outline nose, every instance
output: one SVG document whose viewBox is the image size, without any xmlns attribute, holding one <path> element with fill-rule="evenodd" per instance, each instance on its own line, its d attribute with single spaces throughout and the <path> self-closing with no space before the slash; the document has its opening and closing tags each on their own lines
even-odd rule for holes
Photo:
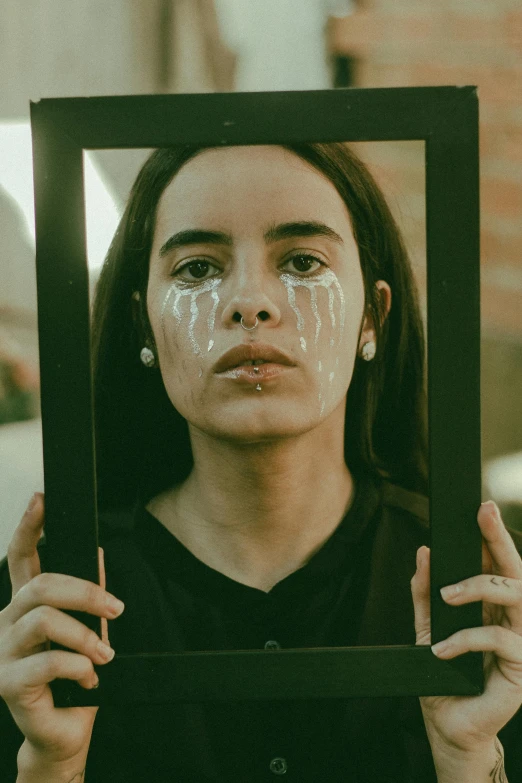
<svg viewBox="0 0 522 783">
<path fill-rule="evenodd" d="M 230 327 L 240 323 L 242 318 L 246 329 L 256 325 L 256 318 L 267 326 L 273 327 L 279 323 L 281 318 L 281 311 L 276 301 L 275 280 L 269 278 L 269 273 L 256 269 L 252 259 L 251 263 L 247 264 L 232 275 L 229 281 L 229 296 L 222 313 L 223 326 Z"/>
</svg>

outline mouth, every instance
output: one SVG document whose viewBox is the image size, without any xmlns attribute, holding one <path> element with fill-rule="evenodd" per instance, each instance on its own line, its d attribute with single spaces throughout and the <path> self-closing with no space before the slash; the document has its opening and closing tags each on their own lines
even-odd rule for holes
<svg viewBox="0 0 522 783">
<path fill-rule="evenodd" d="M 285 353 L 279 349 L 268 344 L 258 343 L 252 343 L 248 344 L 242 344 L 233 348 L 222 355 L 213 368 L 215 373 L 218 374 L 240 368 L 248 368 L 257 367 L 261 373 L 261 368 L 268 364 L 280 365 L 284 367 L 291 367 L 295 366 L 295 362 Z"/>
<path fill-rule="evenodd" d="M 265 362 L 259 365 L 241 365 L 217 374 L 218 377 L 230 379 L 252 384 L 256 384 L 274 379 L 282 374 L 291 370 L 290 366 L 278 364 L 270 362 Z"/>
<path fill-rule="evenodd" d="M 246 360 L 234 365 L 227 368 L 228 370 L 232 370 L 240 368 L 259 367 L 266 364 L 277 364 L 264 359 L 259 359 L 257 360 Z M 258 372 L 256 369 L 254 372 Z"/>
</svg>

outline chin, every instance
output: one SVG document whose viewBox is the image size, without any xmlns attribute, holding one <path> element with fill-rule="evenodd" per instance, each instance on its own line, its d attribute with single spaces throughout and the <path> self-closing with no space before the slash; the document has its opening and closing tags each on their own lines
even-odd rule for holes
<svg viewBox="0 0 522 783">
<path fill-rule="evenodd" d="M 194 420 L 190 423 L 202 432 L 214 438 L 246 444 L 253 443 L 261 443 L 273 440 L 295 437 L 308 432 L 321 422 L 316 412 L 313 416 L 311 411 L 303 411 L 279 412 L 269 409 L 253 411 L 251 405 L 249 410 L 243 410 L 236 404 L 234 410 L 220 411 L 220 415 L 208 419 L 203 422 Z"/>
</svg>

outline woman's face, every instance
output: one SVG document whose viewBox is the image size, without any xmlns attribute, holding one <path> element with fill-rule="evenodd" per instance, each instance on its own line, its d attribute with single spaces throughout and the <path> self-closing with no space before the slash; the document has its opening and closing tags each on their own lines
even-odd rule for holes
<svg viewBox="0 0 522 783">
<path fill-rule="evenodd" d="M 147 305 L 163 381 L 171 402 L 192 426 L 215 437 L 252 442 L 300 434 L 318 426 L 332 416 L 343 417 L 346 395 L 352 376 L 363 319 L 364 291 L 357 247 L 346 207 L 331 181 L 294 154 L 274 145 L 206 150 L 184 165 L 163 193 L 159 203 L 150 262 Z M 246 332 L 240 320 L 249 328 L 258 320 L 257 328 Z"/>
</svg>

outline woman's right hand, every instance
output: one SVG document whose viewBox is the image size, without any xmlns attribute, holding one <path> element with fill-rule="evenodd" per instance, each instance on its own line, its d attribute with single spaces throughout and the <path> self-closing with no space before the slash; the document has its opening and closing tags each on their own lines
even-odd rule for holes
<svg viewBox="0 0 522 783">
<path fill-rule="evenodd" d="M 66 765 L 87 755 L 97 707 L 55 708 L 49 683 L 56 678 L 76 680 L 87 690 L 97 686 L 97 678 L 93 665 L 107 663 L 115 653 L 90 628 L 61 610 L 78 610 L 104 618 L 104 636 L 106 640 L 107 620 L 120 616 L 124 605 L 104 590 L 103 553 L 100 549 L 102 586 L 67 575 L 41 572 L 37 545 L 44 526 L 44 511 L 43 494 L 36 493 L 15 532 L 8 549 L 8 563 L 12 586 L 12 601 L 0 614 L 0 695 L 5 701 L 16 723 L 25 737 L 19 756 L 40 760 L 47 765 Z M 52 641 L 75 651 L 48 649 Z"/>
</svg>

